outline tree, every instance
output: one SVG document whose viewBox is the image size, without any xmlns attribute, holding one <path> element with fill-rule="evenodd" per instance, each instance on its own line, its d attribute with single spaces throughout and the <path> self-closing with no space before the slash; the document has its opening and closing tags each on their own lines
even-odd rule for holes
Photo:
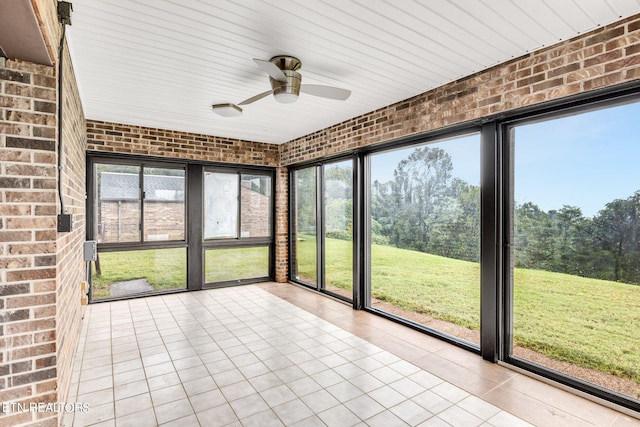
<svg viewBox="0 0 640 427">
<path fill-rule="evenodd" d="M 393 209 L 391 202 L 390 183 L 381 183 L 377 180 L 373 182 L 371 190 L 371 201 L 370 205 L 371 215 L 371 243 L 388 245 L 390 243 L 389 238 L 393 223 L 393 218 L 391 213 Z"/>
<path fill-rule="evenodd" d="M 514 232 L 515 250 L 515 267 L 539 269 L 552 271 L 553 269 L 555 255 L 554 232 L 552 225 L 551 217 L 536 205 L 530 202 L 528 202 L 515 208 L 514 215 L 515 228 Z"/>
<path fill-rule="evenodd" d="M 295 211 L 296 227 L 297 234 L 310 234 L 315 235 L 316 225 L 316 175 L 314 166 L 296 171 L 295 176 L 295 183 L 296 189 L 295 194 L 295 203 L 294 207 Z"/>
<path fill-rule="evenodd" d="M 435 225 L 443 216 L 447 207 L 445 200 L 453 166 L 449 155 L 441 148 L 422 147 L 414 150 L 407 159 L 400 161 L 394 172 L 394 179 L 391 185 L 391 201 L 394 206 L 392 231 L 390 237 L 391 243 L 397 246 L 428 252 Z"/>
<path fill-rule="evenodd" d="M 580 256 L 585 250 L 589 252 L 591 244 L 587 243 L 585 233 L 586 227 L 586 221 L 579 207 L 564 205 L 561 209 L 553 215 L 554 221 L 554 227 L 556 231 L 556 250 L 554 251 L 556 256 L 553 270 L 556 271 L 571 274 L 581 274 L 584 270 L 582 261 Z"/>
<path fill-rule="evenodd" d="M 640 283 L 640 277 L 638 264 L 640 248 L 640 191 L 636 191 L 633 195 L 625 200 L 617 199 L 609 203 L 605 207 L 594 220 L 597 228 L 597 243 L 613 257 L 613 280 L 631 283 Z"/>
<path fill-rule="evenodd" d="M 452 196 L 456 202 L 456 214 L 451 224 L 448 239 L 452 249 L 452 257 L 458 259 L 476 262 L 480 262 L 480 235 L 481 231 L 480 210 L 480 190 L 479 186 L 471 185 L 462 180 L 455 178 L 452 186 L 453 192 Z"/>
</svg>

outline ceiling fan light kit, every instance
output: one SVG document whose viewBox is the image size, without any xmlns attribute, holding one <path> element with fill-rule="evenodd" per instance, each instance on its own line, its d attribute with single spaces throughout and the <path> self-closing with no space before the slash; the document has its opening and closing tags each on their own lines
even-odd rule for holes
<svg viewBox="0 0 640 427">
<path fill-rule="evenodd" d="M 226 117 L 236 117 L 242 115 L 242 108 L 234 104 L 230 103 L 224 103 L 222 104 L 216 104 L 212 105 L 213 111 L 221 116 Z"/>
<path fill-rule="evenodd" d="M 273 77 L 270 77 L 270 81 L 272 88 L 273 94 L 276 100 L 281 103 L 292 103 L 296 101 L 300 93 L 301 79 L 300 73 L 290 70 L 281 70 L 286 77 L 286 81 L 275 80 Z"/>
<path fill-rule="evenodd" d="M 271 94 L 273 94 L 277 102 L 286 104 L 295 102 L 301 92 L 307 93 L 314 96 L 331 99 L 344 101 L 350 96 L 351 91 L 331 86 L 317 85 L 301 85 L 302 75 L 296 71 L 302 67 L 301 60 L 290 56 L 280 55 L 272 58 L 268 61 L 254 58 L 254 62 L 264 71 L 269 75 L 272 89 L 268 91 L 253 96 L 241 102 L 237 105 L 232 103 L 214 104 L 212 107 L 214 112 L 225 117 L 234 117 L 242 115 L 242 108 L 238 105 L 247 105 L 257 101 Z"/>
</svg>

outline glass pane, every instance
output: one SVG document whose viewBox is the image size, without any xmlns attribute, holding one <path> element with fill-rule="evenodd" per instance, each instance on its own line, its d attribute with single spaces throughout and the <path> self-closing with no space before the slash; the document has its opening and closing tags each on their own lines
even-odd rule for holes
<svg viewBox="0 0 640 427">
<path fill-rule="evenodd" d="M 255 278 L 263 278 L 269 276 L 269 247 L 256 247 L 254 248 L 238 248 L 206 250 L 205 255 L 205 283 L 212 283 Z"/>
<path fill-rule="evenodd" d="M 613 390 L 634 399 L 640 398 L 640 171 L 637 164 L 640 157 L 640 103 L 630 104 L 512 128 L 513 168 L 512 242 L 513 330 L 512 355 L 543 366 Z"/>
<path fill-rule="evenodd" d="M 204 239 L 217 238 L 237 238 L 238 230 L 237 226 L 238 222 L 238 174 L 205 172 L 204 181 L 204 218 L 205 226 Z"/>
<path fill-rule="evenodd" d="M 262 175 L 243 175 L 241 177 L 241 237 L 266 237 L 270 236 L 271 196 L 271 177 Z"/>
<path fill-rule="evenodd" d="M 144 241 L 167 240 L 185 240 L 185 171 L 180 169 L 156 168 L 144 168 Z"/>
<path fill-rule="evenodd" d="M 121 297 L 174 289 L 182 289 L 186 287 L 186 248 L 172 248 L 170 249 L 145 250 L 114 252 L 99 252 L 98 257 L 98 262 L 94 263 L 91 290 L 93 300 L 106 298 Z"/>
<path fill-rule="evenodd" d="M 480 289 L 480 136 L 476 134 L 417 147 L 371 155 L 371 228 L 371 307 L 397 315 L 479 345 Z"/>
<path fill-rule="evenodd" d="M 317 227 L 316 218 L 316 196 L 317 192 L 316 167 L 311 167 L 295 171 L 293 181 L 294 212 L 292 214 L 293 218 L 292 237 L 293 270 L 292 275 L 295 279 L 315 286 L 317 282 L 317 260 L 316 231 Z"/>
<path fill-rule="evenodd" d="M 353 208 L 353 162 L 351 160 L 324 166 L 324 214 L 325 234 L 324 239 L 325 261 L 325 290 L 341 295 L 349 299 L 353 297 L 352 285 L 353 251 L 353 218 L 352 212 Z"/>
<path fill-rule="evenodd" d="M 97 193 L 96 204 L 96 235 L 99 243 L 134 242 L 140 241 L 140 166 L 133 166 L 106 164 L 95 164 L 95 180 Z"/>
</svg>

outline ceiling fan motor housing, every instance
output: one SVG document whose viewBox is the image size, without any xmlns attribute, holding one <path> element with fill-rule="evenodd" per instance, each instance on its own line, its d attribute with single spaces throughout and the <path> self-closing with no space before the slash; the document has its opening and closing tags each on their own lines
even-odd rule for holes
<svg viewBox="0 0 640 427">
<path fill-rule="evenodd" d="M 295 71 L 294 70 L 282 70 L 286 77 L 286 81 L 282 81 L 276 80 L 270 77 L 270 82 L 273 90 L 273 94 L 277 101 L 283 103 L 294 103 L 299 95 L 301 82 L 301 74 Z"/>
</svg>

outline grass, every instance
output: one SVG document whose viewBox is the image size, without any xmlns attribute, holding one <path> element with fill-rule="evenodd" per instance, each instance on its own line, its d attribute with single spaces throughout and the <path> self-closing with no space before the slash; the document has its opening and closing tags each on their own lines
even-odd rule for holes
<svg viewBox="0 0 640 427">
<path fill-rule="evenodd" d="M 621 377 L 640 383 L 640 286 L 536 270 L 514 269 L 514 344 L 534 350 L 553 358 Z M 474 330 L 479 330 L 480 300 L 480 271 L 479 264 L 385 246 L 373 245 L 372 250 L 372 296 L 401 308 L 421 313 Z M 350 259 L 330 256 L 335 253 L 342 254 L 351 247 L 349 242 L 327 239 L 327 270 L 331 272 L 327 285 L 343 288 L 350 284 L 351 270 Z M 304 273 L 308 252 L 315 249 L 315 240 L 306 238 L 298 248 L 299 267 Z"/>
<path fill-rule="evenodd" d="M 211 250 L 207 250 L 205 260 L 205 283 L 211 283 L 261 277 L 267 277 L 269 274 L 269 251 L 268 247 L 257 247 L 253 248 L 223 249 Z"/>
<path fill-rule="evenodd" d="M 624 378 L 629 378 L 640 384 L 640 286 L 535 270 L 516 269 L 514 292 L 514 340 L 518 345 L 529 348 L 554 358 Z"/>
<path fill-rule="evenodd" d="M 450 322 L 474 330 L 479 330 L 480 302 L 480 269 L 478 264 L 425 254 L 418 252 L 385 246 L 373 245 L 372 252 L 371 292 L 373 297 L 390 303 L 398 307 Z"/>
<path fill-rule="evenodd" d="M 117 252 L 100 252 L 101 275 L 94 274 L 92 278 L 92 299 L 109 298 L 111 284 L 118 282 L 143 278 L 157 291 L 162 290 L 185 288 L 187 283 L 186 274 L 186 251 L 183 247 L 172 249 L 148 250 Z M 264 247 L 252 248 L 226 249 L 206 251 L 205 270 L 205 281 L 209 283 L 268 276 L 268 248 Z"/>
<path fill-rule="evenodd" d="M 326 290 L 335 292 L 335 288 L 348 291 L 352 291 L 352 263 L 353 255 L 351 242 L 334 239 L 327 239 L 332 242 L 330 250 L 325 255 L 325 286 Z M 297 279 L 310 284 L 316 285 L 316 240 L 315 236 L 309 235 L 298 235 L 299 239 L 297 243 L 299 254 L 298 259 Z"/>
<path fill-rule="evenodd" d="M 142 278 L 146 278 L 148 283 L 156 290 L 176 289 L 186 287 L 186 249 L 182 248 L 149 250 L 118 252 L 103 252 L 99 254 L 101 267 L 101 275 L 94 274 L 92 278 L 92 299 L 106 298 L 110 296 L 110 287 L 112 283 Z"/>
</svg>

